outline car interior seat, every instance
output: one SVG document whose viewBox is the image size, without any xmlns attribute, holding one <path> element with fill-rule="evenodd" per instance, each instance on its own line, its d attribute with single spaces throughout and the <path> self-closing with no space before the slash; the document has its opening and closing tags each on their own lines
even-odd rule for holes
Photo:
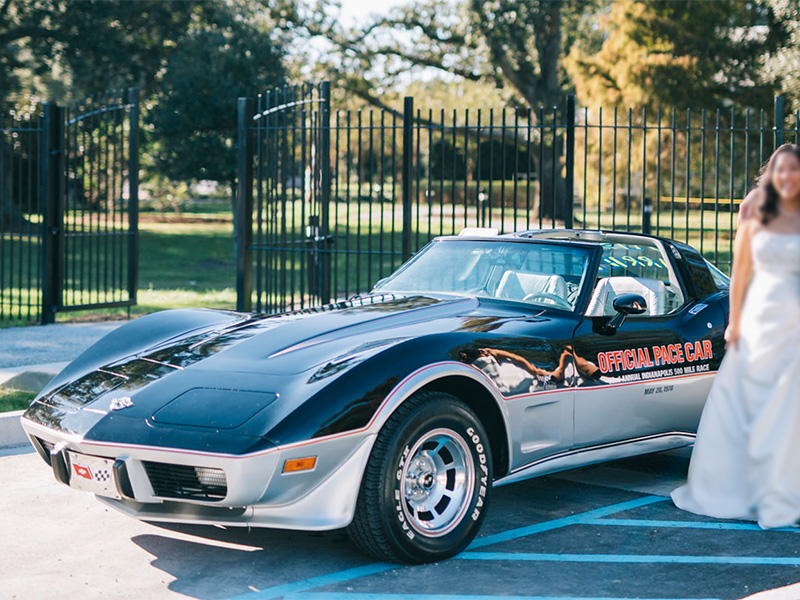
<svg viewBox="0 0 800 600">
<path fill-rule="evenodd" d="M 552 294 L 567 300 L 568 289 L 565 279 L 559 275 L 547 275 L 510 271 L 506 271 L 499 282 L 495 297 L 523 301 L 526 296 L 539 293 Z"/>
<path fill-rule="evenodd" d="M 613 301 L 618 295 L 632 293 L 641 295 L 647 303 L 647 315 L 660 315 L 666 313 L 667 288 L 663 281 L 655 279 L 651 279 L 628 276 L 619 277 L 608 277 L 599 280 L 594 291 L 586 312 L 586 316 L 613 316 L 616 312 L 613 307 Z"/>
</svg>

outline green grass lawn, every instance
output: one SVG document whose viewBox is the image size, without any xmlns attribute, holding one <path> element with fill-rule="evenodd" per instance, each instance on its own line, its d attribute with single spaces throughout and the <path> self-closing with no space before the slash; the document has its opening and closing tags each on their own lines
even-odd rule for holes
<svg viewBox="0 0 800 600">
<path fill-rule="evenodd" d="M 235 282 L 236 278 L 232 221 L 229 202 L 223 201 L 189 204 L 178 214 L 143 210 L 141 215 L 138 305 L 132 307 L 58 313 L 57 321 L 67 322 L 125 318 L 170 308 L 201 307 L 234 309 L 236 304 Z M 365 290 L 399 264 L 401 247 L 402 210 L 399 202 L 346 202 L 331 203 L 331 232 L 334 236 L 332 281 L 334 296 L 339 297 Z M 688 243 L 702 250 L 705 256 L 728 272 L 732 246 L 731 213 L 693 210 L 686 212 L 676 208 L 674 213 L 664 208 L 659 218 L 653 215 L 652 231 Z M 456 233 L 464 227 L 478 222 L 477 207 L 472 204 L 440 207 L 437 201 L 429 203 L 416 197 L 412 207 L 412 246 L 419 247 L 435 235 Z M 291 288 L 298 297 L 308 281 L 307 254 L 271 252 L 263 254 L 263 259 L 272 261 L 272 272 L 265 267 L 261 273 L 280 273 L 282 263 Z M 485 213 L 486 224 L 508 231 L 538 226 L 538 221 L 521 209 L 495 206 Z M 576 227 L 615 229 L 627 229 L 628 211 L 602 212 L 599 219 L 595 208 L 588 206 L 585 224 L 581 222 L 582 210 L 576 209 Z M 304 215 L 298 202 L 288 202 L 286 217 L 295 224 L 288 227 L 288 234 L 299 240 L 305 237 Z M 26 306 L 29 301 L 24 290 L 0 281 L 0 294 Z M 630 216 L 630 229 L 641 230 L 641 213 L 634 209 Z M 0 327 L 29 323 L 23 312 L 18 320 L 0 321 Z M 79 303 L 83 298 L 67 295 L 67 300 Z M 29 302 L 35 307 L 39 297 L 32 297 Z M 101 263 L 110 259 L 100 255 Z"/>
<path fill-rule="evenodd" d="M 140 224 L 140 248 L 138 304 L 129 309 L 121 308 L 59 313 L 58 322 L 122 318 L 140 315 L 171 308 L 187 308 L 198 307 L 234 309 L 236 304 L 234 251 L 232 237 L 233 226 L 230 214 L 208 218 L 187 213 L 177 215 L 145 213 Z"/>
<path fill-rule="evenodd" d="M 36 394 L 13 390 L 5 390 L 0 387 L 0 413 L 27 409 Z"/>
</svg>

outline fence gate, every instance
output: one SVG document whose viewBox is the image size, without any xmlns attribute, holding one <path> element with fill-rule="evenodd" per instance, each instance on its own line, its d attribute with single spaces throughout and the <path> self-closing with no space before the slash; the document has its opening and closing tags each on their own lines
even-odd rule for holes
<svg viewBox="0 0 800 600">
<path fill-rule="evenodd" d="M 565 191 L 571 186 L 574 130 L 565 126 L 575 105 L 570 98 L 566 110 L 447 112 L 415 109 L 413 98 L 405 98 L 402 112 L 382 109 L 332 110 L 328 83 L 282 88 L 252 99 L 239 99 L 239 158 L 236 218 L 237 276 L 237 308 L 245 311 L 274 312 L 311 307 L 365 292 L 434 236 L 456 233 L 469 226 L 494 227 L 506 231 L 572 222 Z"/>
<path fill-rule="evenodd" d="M 56 312 L 98 308 L 131 306 L 136 303 L 138 250 L 138 102 L 135 89 L 88 97 L 66 108 L 50 103 L 44 105 L 41 114 L 26 119 L 4 116 L 0 125 L 0 320 L 55 322 Z"/>
<path fill-rule="evenodd" d="M 239 99 L 239 171 L 236 218 L 238 310 L 253 310 L 252 290 L 255 285 L 255 310 L 260 312 L 319 305 L 331 299 L 331 275 L 329 216 L 330 196 L 330 135 L 329 88 L 327 84 L 283 88 L 254 99 Z"/>
<path fill-rule="evenodd" d="M 403 110 L 331 108 L 328 84 L 288 87 L 239 102 L 239 193 L 236 213 L 238 309 L 272 312 L 309 307 L 363 293 L 436 235 L 456 234 L 465 227 L 492 227 L 502 232 L 559 227 L 654 233 L 691 244 L 723 270 L 731 267 L 737 207 L 753 185 L 760 165 L 781 142 L 800 142 L 800 111 L 788 115 L 783 97 L 776 97 L 774 106 L 755 109 L 632 110 L 575 107 L 574 97 L 567 96 L 561 107 L 433 110 L 416 108 L 412 97 L 404 98 Z"/>
</svg>

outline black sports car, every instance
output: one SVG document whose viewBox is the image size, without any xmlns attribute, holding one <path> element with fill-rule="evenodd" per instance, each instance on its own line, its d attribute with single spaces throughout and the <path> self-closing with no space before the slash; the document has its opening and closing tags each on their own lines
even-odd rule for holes
<svg viewBox="0 0 800 600">
<path fill-rule="evenodd" d="M 346 527 L 357 546 L 381 558 L 405 563 L 443 559 L 462 550 L 479 531 L 493 486 L 592 463 L 691 444 L 712 378 L 723 355 L 728 306 L 727 278 L 687 245 L 651 236 L 590 231 L 552 230 L 490 236 L 484 232 L 435 239 L 369 294 L 324 307 L 276 315 L 252 315 L 210 310 L 167 311 L 135 320 L 107 336 L 68 366 L 36 399 L 22 420 L 34 446 L 62 483 L 93 493 L 107 504 L 142 520 L 322 530 Z"/>
</svg>

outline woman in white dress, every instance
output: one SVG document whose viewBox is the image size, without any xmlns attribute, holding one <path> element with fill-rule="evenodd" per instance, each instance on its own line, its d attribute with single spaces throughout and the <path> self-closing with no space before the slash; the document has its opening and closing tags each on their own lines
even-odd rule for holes
<svg viewBox="0 0 800 600">
<path fill-rule="evenodd" d="M 736 236 L 730 293 L 729 324 L 725 333 L 726 353 L 709 395 L 701 420 L 689 469 L 688 483 L 671 493 L 675 504 L 681 509 L 717 518 L 755 520 L 764 528 L 791 526 L 800 522 L 800 145 L 786 144 L 777 149 L 769 160 L 759 180 L 759 187 L 749 195 L 750 216 L 742 219 Z"/>
</svg>

